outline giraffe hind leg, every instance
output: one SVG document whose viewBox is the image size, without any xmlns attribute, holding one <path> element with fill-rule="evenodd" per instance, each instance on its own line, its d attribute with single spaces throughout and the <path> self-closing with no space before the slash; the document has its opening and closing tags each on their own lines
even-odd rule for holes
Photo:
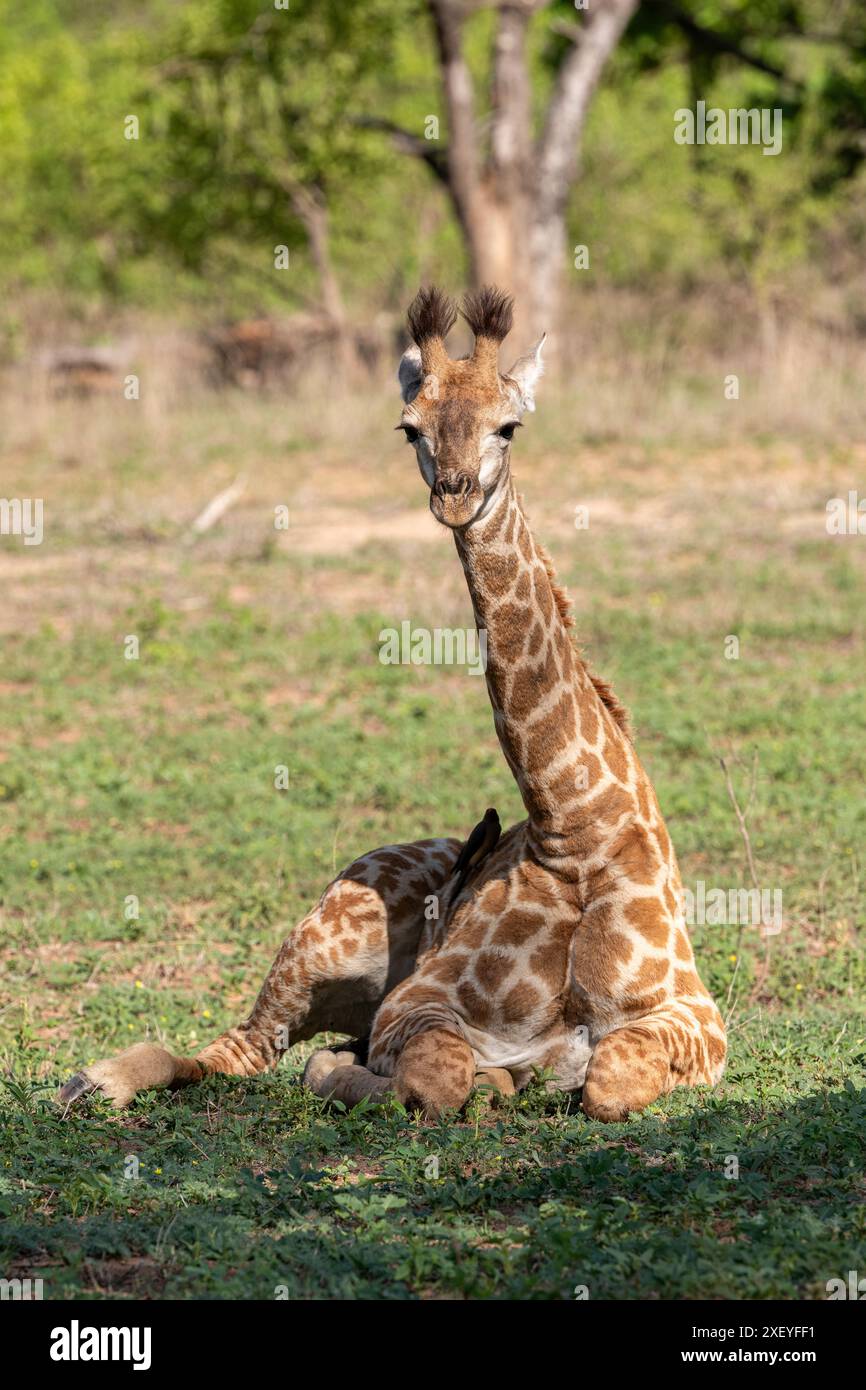
<svg viewBox="0 0 866 1390">
<path fill-rule="evenodd" d="M 157 1044 L 141 1043 L 115 1056 L 88 1065 L 63 1085 L 57 1099 L 67 1109 L 97 1091 L 122 1108 L 139 1092 L 158 1087 L 176 1087 L 201 1080 L 208 1074 L 251 1076 L 276 1066 L 288 1046 L 322 1032 L 356 1033 L 368 1029 L 384 994 L 413 970 L 423 923 L 422 907 L 426 894 L 440 891 L 449 876 L 460 845 L 454 840 L 432 840 L 383 847 L 355 861 L 326 890 L 317 906 L 293 930 L 280 949 L 248 1018 L 206 1046 L 194 1059 L 175 1056 Z M 358 1056 L 363 1057 L 364 1040 L 357 1042 Z"/>
</svg>

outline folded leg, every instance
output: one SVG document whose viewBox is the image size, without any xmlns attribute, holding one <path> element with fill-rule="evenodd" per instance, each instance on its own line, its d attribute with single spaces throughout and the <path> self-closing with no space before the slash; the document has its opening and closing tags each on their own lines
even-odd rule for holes
<svg viewBox="0 0 866 1390">
<path fill-rule="evenodd" d="M 723 1071 L 726 1051 L 724 1027 L 716 1006 L 708 998 L 705 1003 L 695 1004 L 690 1001 L 674 1000 L 633 1023 L 610 1032 L 596 1046 L 588 1067 L 581 1105 L 589 1116 L 604 1121 L 625 1120 L 630 1112 L 639 1111 L 678 1085 L 716 1085 Z"/>
<path fill-rule="evenodd" d="M 213 1041 L 193 1058 L 177 1057 L 158 1045 L 141 1043 L 79 1072 L 61 1088 L 60 1102 L 69 1104 L 97 1089 L 119 1106 L 127 1105 L 138 1091 L 159 1086 L 178 1086 L 201 1080 L 206 1074 L 253 1075 L 276 1065 L 287 1048 L 324 1030 L 364 1036 L 386 994 L 413 971 L 425 918 L 425 902 L 444 888 L 460 849 L 460 841 L 439 839 L 385 847 L 359 858 L 329 886 L 318 904 L 284 941 L 248 1018 Z"/>
</svg>

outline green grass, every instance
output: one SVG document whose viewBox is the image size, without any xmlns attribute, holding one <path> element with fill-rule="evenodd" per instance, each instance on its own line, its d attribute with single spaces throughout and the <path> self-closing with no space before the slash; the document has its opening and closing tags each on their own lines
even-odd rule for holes
<svg viewBox="0 0 866 1390">
<path fill-rule="evenodd" d="M 668 819 L 687 885 L 746 886 L 744 847 L 717 758 L 728 759 L 747 818 L 762 886 L 783 890 L 785 930 L 766 944 L 751 927 L 696 925 L 692 932 L 701 975 L 731 1017 L 731 1063 L 716 1092 L 675 1092 L 626 1125 L 601 1127 L 539 1084 L 500 1108 L 421 1127 L 397 1108 L 339 1114 L 299 1088 L 300 1047 L 273 1077 L 217 1080 L 173 1096 L 149 1094 L 120 1116 L 98 1101 L 62 1120 L 51 1098 L 58 1081 L 81 1064 L 149 1036 L 187 1054 L 245 1014 L 280 940 L 341 865 L 380 842 L 468 830 L 488 803 L 513 821 L 521 806 L 495 742 L 483 682 L 456 671 L 380 665 L 376 634 L 404 617 L 431 627 L 468 622 L 468 605 L 451 545 L 374 541 L 343 554 L 264 544 L 272 504 L 308 484 L 310 455 L 193 552 L 181 545 L 172 509 L 144 508 L 150 540 L 108 539 L 116 579 L 86 588 L 89 481 L 64 512 L 56 554 L 79 554 L 79 580 L 52 587 L 47 567 L 4 638 L 0 696 L 0 921 L 2 925 L 0 1273 L 42 1276 L 47 1297 L 304 1297 L 572 1298 L 585 1285 L 591 1298 L 823 1297 L 826 1280 L 866 1266 L 863 1168 L 866 965 L 862 865 L 866 826 L 866 715 L 862 603 L 866 546 L 768 525 L 761 498 L 769 475 L 789 477 L 791 511 L 845 490 L 847 460 L 789 471 L 767 451 L 744 478 L 708 466 L 702 483 L 668 465 L 624 463 L 619 483 L 626 505 L 677 497 L 688 523 L 677 530 L 566 529 L 574 503 L 604 487 L 611 457 L 575 485 L 564 457 L 530 455 L 525 485 L 532 515 L 576 593 L 581 641 L 633 710 L 640 748 Z M 391 500 L 420 504 L 416 483 L 387 460 Z M 371 477 L 357 507 L 374 514 L 381 480 Z M 123 638 L 139 635 L 140 659 L 124 660 Z M 724 659 L 725 635 L 739 635 L 740 659 Z M 290 790 L 274 789 L 274 767 L 289 766 Z M 200 469 L 213 448 L 202 433 Z"/>
<path fill-rule="evenodd" d="M 98 1288 L 130 1296 L 272 1298 L 284 1287 L 290 1297 L 498 1297 L 571 1299 L 582 1284 L 591 1298 L 822 1297 L 827 1279 L 863 1266 L 866 1214 L 862 1199 L 864 1098 L 848 1078 L 864 1063 L 864 1046 L 821 1013 L 805 1028 L 788 1019 L 737 1033 L 727 1082 L 714 1096 L 681 1092 L 625 1126 L 590 1123 L 563 1097 L 551 1100 L 538 1085 L 490 1116 L 421 1128 L 398 1110 L 330 1114 L 286 1075 L 234 1082 L 212 1079 L 196 1093 L 142 1098 L 122 1122 L 98 1111 L 64 1123 L 24 1086 L 8 1096 L 17 1116 L 5 1139 L 4 1257 L 43 1276 L 48 1297 L 84 1296 Z M 139 1160 L 138 1177 L 125 1177 L 132 1154 Z"/>
</svg>

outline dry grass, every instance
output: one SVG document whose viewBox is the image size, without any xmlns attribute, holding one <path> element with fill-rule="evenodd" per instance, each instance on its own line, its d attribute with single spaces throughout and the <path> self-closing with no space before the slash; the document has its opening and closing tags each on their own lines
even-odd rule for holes
<svg viewBox="0 0 866 1390">
<path fill-rule="evenodd" d="M 82 400 L 53 396 L 43 375 L 22 366 L 8 370 L 0 385 L 0 457 L 5 496 L 43 496 L 51 543 L 40 548 L 0 546 L 0 574 L 7 592 L 0 627 L 47 619 L 63 633 L 78 623 L 117 624 L 140 585 L 157 585 L 169 606 L 194 614 L 220 593 L 233 602 L 279 603 L 265 559 L 282 550 L 303 561 L 311 578 L 305 597 L 317 607 L 355 610 L 374 606 L 384 592 L 407 611 L 417 611 L 435 574 L 446 618 L 456 620 L 466 601 L 448 537 L 432 523 L 410 451 L 393 432 L 399 405 L 391 367 L 359 383 L 335 384 L 320 361 L 294 389 L 264 394 L 208 389 L 192 333 L 150 322 L 130 338 L 131 369 L 140 376 L 140 400 L 125 400 L 121 380 L 107 393 Z M 662 564 L 689 568 L 689 542 L 705 550 L 723 519 L 733 550 L 824 536 L 824 504 L 862 481 L 866 396 L 854 387 L 866 377 L 866 345 L 801 324 L 778 327 L 771 343 L 741 321 L 727 334 L 711 339 L 712 316 L 704 299 L 665 314 L 627 296 L 591 295 L 584 299 L 573 335 L 552 348 L 537 415 L 528 419 L 515 451 L 515 468 L 535 524 L 556 551 L 574 552 L 574 507 L 587 505 L 593 533 L 639 535 L 638 562 L 652 550 Z M 187 528 L 208 500 L 240 475 L 245 493 L 217 528 L 190 546 Z M 725 400 L 722 382 L 733 371 L 740 377 L 740 400 Z M 274 530 L 274 507 L 288 505 L 292 523 L 287 533 Z"/>
</svg>

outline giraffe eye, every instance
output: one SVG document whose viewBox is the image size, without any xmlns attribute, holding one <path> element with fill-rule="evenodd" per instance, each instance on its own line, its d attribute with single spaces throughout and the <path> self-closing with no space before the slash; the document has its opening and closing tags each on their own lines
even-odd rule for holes
<svg viewBox="0 0 866 1390">
<path fill-rule="evenodd" d="M 397 427 L 403 430 L 407 441 L 411 444 L 416 443 L 420 436 L 420 431 L 412 425 L 405 424 Z"/>
<path fill-rule="evenodd" d="M 520 427 L 518 422 L 509 422 L 500 427 L 497 432 L 500 437 L 508 441 L 512 440 L 516 428 Z"/>
</svg>

